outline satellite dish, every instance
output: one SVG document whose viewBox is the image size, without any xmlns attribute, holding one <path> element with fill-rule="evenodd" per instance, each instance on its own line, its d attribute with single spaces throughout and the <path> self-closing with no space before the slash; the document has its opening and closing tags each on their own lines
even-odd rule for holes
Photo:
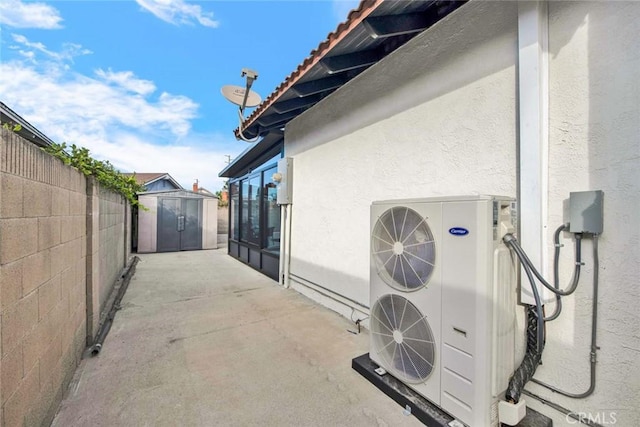
<svg viewBox="0 0 640 427">
<path fill-rule="evenodd" d="M 258 106 L 261 102 L 261 96 L 250 89 L 245 101 L 245 96 L 247 89 L 241 86 L 231 85 L 226 85 L 221 88 L 221 92 L 224 97 L 232 103 L 242 107 L 244 101 L 244 107 L 248 107 L 250 108 Z"/>
</svg>

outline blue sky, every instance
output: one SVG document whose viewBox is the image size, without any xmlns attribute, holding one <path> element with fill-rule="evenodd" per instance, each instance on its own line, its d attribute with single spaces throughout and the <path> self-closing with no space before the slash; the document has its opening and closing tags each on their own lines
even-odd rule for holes
<svg viewBox="0 0 640 427">
<path fill-rule="evenodd" d="M 268 96 L 338 24 L 346 19 L 349 10 L 357 6 L 358 0 L 276 1 L 205 1 L 195 2 L 180 0 L 52 1 L 0 0 L 0 99 L 53 140 L 87 147 L 95 158 L 109 160 L 123 172 L 168 172 L 188 189 L 195 179 L 212 191 L 218 190 L 224 182 L 216 176 L 224 166 L 227 154 L 234 158 L 247 147 L 247 143 L 235 140 L 232 131 L 238 124 L 236 107 L 221 96 L 220 88 L 226 84 L 244 85 L 240 70 L 247 66 L 260 74 L 252 89 L 264 97 Z"/>
</svg>

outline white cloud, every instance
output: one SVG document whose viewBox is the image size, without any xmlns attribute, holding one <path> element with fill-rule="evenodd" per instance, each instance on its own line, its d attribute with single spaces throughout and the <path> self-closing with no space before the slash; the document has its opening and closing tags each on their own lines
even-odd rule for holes
<svg viewBox="0 0 640 427">
<path fill-rule="evenodd" d="M 107 72 L 99 68 L 96 72 L 97 76 L 102 78 L 106 83 L 114 83 L 129 91 L 142 95 L 148 95 L 154 92 L 156 88 L 154 84 L 150 81 L 136 78 L 133 72 L 129 71 L 121 72 L 113 72 L 110 68 Z"/>
<path fill-rule="evenodd" d="M 168 132 L 176 136 L 184 136 L 190 131 L 190 120 L 196 117 L 197 104 L 187 97 L 163 93 L 155 99 L 148 99 L 137 93 L 131 94 L 128 87 L 123 87 L 116 83 L 106 82 L 68 71 L 64 66 L 48 63 L 45 71 L 40 71 L 34 66 L 26 66 L 15 61 L 1 64 L 0 83 L 5 99 L 12 93 L 19 99 L 21 91 L 27 99 L 20 101 L 30 108 L 59 122 L 68 122 L 68 115 L 86 121 L 98 123 L 102 127 L 107 128 L 114 125 L 126 126 L 141 131 L 153 132 L 157 131 Z"/>
<path fill-rule="evenodd" d="M 197 144 L 187 146 L 178 144 L 162 145 L 156 145 L 138 136 L 127 133 L 113 135 L 113 139 L 108 141 L 100 141 L 88 147 L 94 156 L 107 159 L 123 171 L 132 172 L 167 172 L 185 188 L 190 190 L 193 183 L 197 178 L 201 186 L 213 192 L 220 189 L 224 180 L 217 178 L 217 173 L 224 168 L 226 151 L 222 148 L 214 148 Z"/>
<path fill-rule="evenodd" d="M 68 61 L 73 62 L 73 58 L 78 56 L 91 54 L 91 51 L 82 47 L 81 45 L 72 43 L 64 43 L 61 52 L 50 51 L 43 43 L 29 41 L 25 36 L 18 34 L 12 34 L 12 38 L 17 45 L 13 45 L 9 46 L 11 49 L 18 50 L 22 56 L 29 58 L 33 62 L 37 53 L 43 54 L 50 59 L 61 62 Z"/>
<path fill-rule="evenodd" d="M 2 0 L 0 3 L 0 23 L 17 28 L 62 29 L 61 23 L 62 19 L 57 9 L 44 3 L 33 2 L 25 3 L 19 0 Z"/>
<path fill-rule="evenodd" d="M 191 120 L 197 116 L 198 105 L 188 97 L 166 93 L 154 94 L 155 86 L 152 82 L 138 78 L 130 71 L 97 70 L 96 77 L 85 76 L 69 70 L 65 65 L 52 61 L 36 64 L 16 60 L 0 63 L 0 91 L 3 95 L 3 102 L 55 141 L 87 147 L 94 157 L 109 161 L 122 172 L 168 172 L 188 189 L 196 177 L 204 187 L 214 192 L 222 186 L 223 180 L 216 175 L 224 166 L 225 154 L 236 155 L 245 147 L 228 135 L 192 135 Z"/>
<path fill-rule="evenodd" d="M 185 24 L 193 24 L 194 21 L 204 26 L 214 28 L 218 27 L 219 23 L 213 19 L 213 13 L 203 11 L 200 5 L 188 4 L 182 0 L 135 0 L 139 5 L 150 12 L 163 21 L 176 25 Z"/>
</svg>

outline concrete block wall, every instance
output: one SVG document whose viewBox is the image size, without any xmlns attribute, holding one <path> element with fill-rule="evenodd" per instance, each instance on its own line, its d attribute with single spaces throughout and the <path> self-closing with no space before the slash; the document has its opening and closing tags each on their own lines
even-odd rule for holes
<svg viewBox="0 0 640 427">
<path fill-rule="evenodd" d="M 39 425 L 51 419 L 79 361 L 85 342 L 85 254 L 86 242 L 85 213 L 86 186 L 84 176 L 11 132 L 3 130 L 0 151 L 0 321 L 1 340 L 0 379 L 1 422 L 2 426 L 27 425 Z"/>
<path fill-rule="evenodd" d="M 105 305 L 113 288 L 113 284 L 117 281 L 126 264 L 131 252 L 130 243 L 130 206 L 121 195 L 102 188 L 94 179 L 89 179 L 87 183 L 86 209 L 87 235 L 87 254 L 86 263 L 87 285 L 86 289 L 87 305 L 87 345 L 91 344 L 108 309 Z"/>
<path fill-rule="evenodd" d="M 95 333 L 95 328 L 89 328 L 87 319 L 99 319 L 100 299 L 96 305 L 88 304 L 89 296 L 109 293 L 129 254 L 130 218 L 125 211 L 129 207 L 117 196 L 107 192 L 93 200 L 93 186 L 84 176 L 8 130 L 0 129 L 0 426 L 47 425 L 53 417 L 78 364 L 91 332 Z M 105 231 L 102 236 L 98 230 L 102 221 Z M 99 261 L 105 257 L 104 267 Z M 120 220 L 115 220 L 119 210 Z"/>
</svg>

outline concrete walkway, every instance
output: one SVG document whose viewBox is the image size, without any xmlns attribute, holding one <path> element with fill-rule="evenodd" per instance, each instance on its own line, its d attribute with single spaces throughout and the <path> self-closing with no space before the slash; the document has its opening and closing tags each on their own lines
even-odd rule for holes
<svg viewBox="0 0 640 427">
<path fill-rule="evenodd" d="M 90 426 L 421 426 L 417 419 L 402 415 L 402 408 L 351 369 L 351 359 L 368 351 L 368 334 L 349 334 L 352 323 L 292 290 L 281 289 L 276 283 L 226 255 L 224 250 L 202 251 L 143 255 L 101 353 L 96 357 L 83 360 L 76 374 L 69 393 L 53 423 L 57 427 Z"/>
</svg>

